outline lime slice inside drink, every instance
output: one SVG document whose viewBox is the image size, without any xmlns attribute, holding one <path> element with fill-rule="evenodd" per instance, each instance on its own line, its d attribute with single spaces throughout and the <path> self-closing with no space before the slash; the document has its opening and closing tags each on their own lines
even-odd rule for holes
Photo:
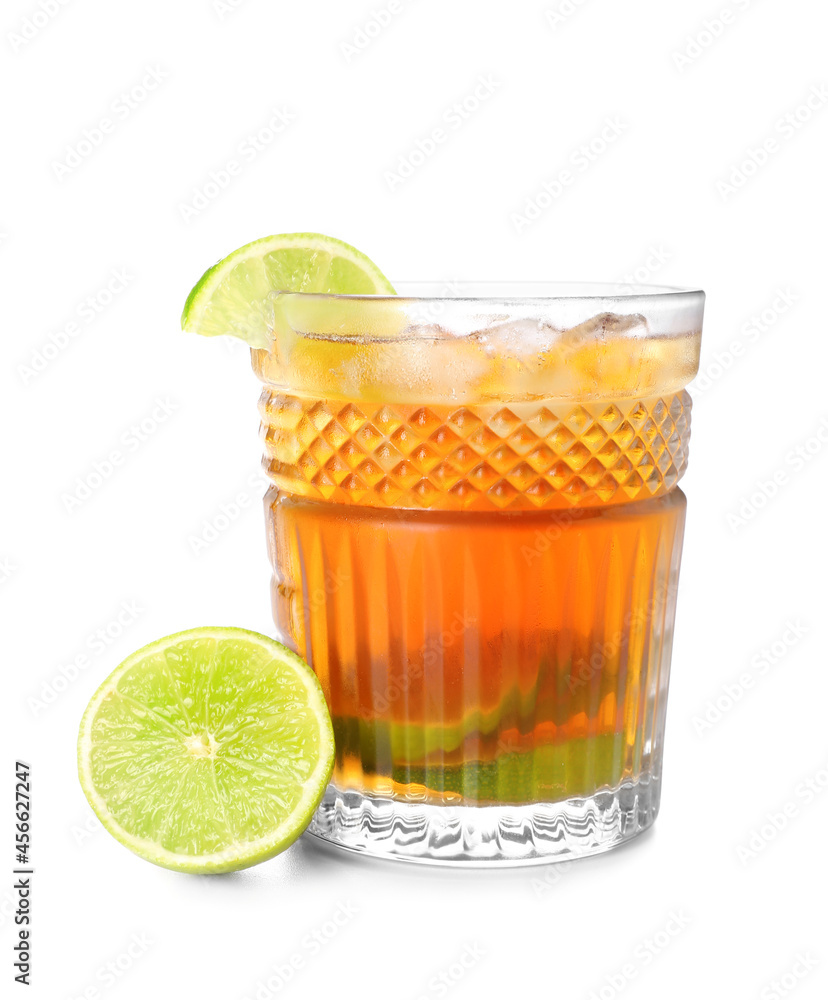
<svg viewBox="0 0 828 1000">
<path fill-rule="evenodd" d="M 188 296 L 182 315 L 182 329 L 207 336 L 229 334 L 244 340 L 252 347 L 267 349 L 280 327 L 278 297 L 280 292 L 300 292 L 348 295 L 394 295 L 394 289 L 375 265 L 363 254 L 344 242 L 320 234 L 300 233 L 266 237 L 243 246 L 218 262 L 201 277 Z"/>
<path fill-rule="evenodd" d="M 78 749 L 80 782 L 100 822 L 118 841 L 146 860 L 177 871 L 208 873 L 234 871 L 264 861 L 288 847 L 306 827 L 323 794 L 332 771 L 334 756 L 333 730 L 321 687 L 311 669 L 295 654 L 269 637 L 237 628 L 200 628 L 162 638 L 131 655 L 107 678 L 90 701 L 81 723 Z"/>
</svg>

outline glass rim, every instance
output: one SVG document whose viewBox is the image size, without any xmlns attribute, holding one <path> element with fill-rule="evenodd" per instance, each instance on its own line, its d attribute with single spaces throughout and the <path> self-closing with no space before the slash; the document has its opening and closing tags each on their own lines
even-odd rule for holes
<svg viewBox="0 0 828 1000">
<path fill-rule="evenodd" d="M 619 282 L 508 281 L 404 281 L 396 284 L 400 294 L 353 294 L 289 291 L 275 292 L 278 297 L 292 296 L 323 301 L 403 302 L 492 303 L 535 303 L 607 301 L 631 300 L 676 305 L 682 299 L 687 306 L 694 302 L 700 305 L 705 301 L 705 293 L 701 288 Z"/>
</svg>

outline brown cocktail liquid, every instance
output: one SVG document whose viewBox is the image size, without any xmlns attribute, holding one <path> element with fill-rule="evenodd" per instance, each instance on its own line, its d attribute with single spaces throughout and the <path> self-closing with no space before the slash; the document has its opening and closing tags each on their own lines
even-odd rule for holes
<svg viewBox="0 0 828 1000">
<path fill-rule="evenodd" d="M 639 779 L 663 727 L 675 593 L 685 512 L 685 496 L 674 487 L 686 464 L 690 399 L 685 391 L 663 392 L 664 358 L 635 398 L 487 400 L 419 403 L 414 395 L 344 393 L 331 356 L 325 367 L 331 385 L 312 393 L 285 386 L 278 355 L 254 351 L 254 365 L 266 385 L 261 404 L 267 468 L 273 484 L 266 500 L 275 621 L 284 639 L 314 666 L 333 716 L 337 753 L 333 782 L 338 789 L 404 796 L 407 801 L 468 805 L 552 803 Z M 686 367 L 686 345 L 669 364 Z"/>
</svg>

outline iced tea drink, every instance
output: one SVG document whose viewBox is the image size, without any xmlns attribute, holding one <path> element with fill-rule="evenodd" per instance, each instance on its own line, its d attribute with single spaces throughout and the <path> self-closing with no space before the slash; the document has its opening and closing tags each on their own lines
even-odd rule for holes
<svg viewBox="0 0 828 1000">
<path fill-rule="evenodd" d="M 270 351 L 253 351 L 254 368 L 264 384 L 261 407 L 266 469 L 273 484 L 266 499 L 275 620 L 281 637 L 307 659 L 321 680 L 333 719 L 338 754 L 331 787 L 310 829 L 344 847 L 413 860 L 519 863 L 592 853 L 622 842 L 652 823 L 658 808 L 666 699 L 685 500 L 676 486 L 686 467 L 691 402 L 684 388 L 697 369 L 703 294 L 615 287 L 544 289 L 515 296 L 378 298 L 283 295 L 284 326 Z"/>
</svg>

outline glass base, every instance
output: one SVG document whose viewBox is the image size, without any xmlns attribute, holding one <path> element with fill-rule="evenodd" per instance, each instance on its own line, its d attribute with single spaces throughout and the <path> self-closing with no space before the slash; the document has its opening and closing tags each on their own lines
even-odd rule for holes
<svg viewBox="0 0 828 1000">
<path fill-rule="evenodd" d="M 602 789 L 589 798 L 573 798 L 561 802 L 511 806 L 444 806 L 419 803 L 341 790 L 331 784 L 307 831 L 340 848 L 375 857 L 437 865 L 452 865 L 472 867 L 533 865 L 574 859 L 602 853 L 629 841 L 652 825 L 658 812 L 661 785 L 651 774 L 635 782 L 626 782 L 614 789 Z"/>
</svg>

